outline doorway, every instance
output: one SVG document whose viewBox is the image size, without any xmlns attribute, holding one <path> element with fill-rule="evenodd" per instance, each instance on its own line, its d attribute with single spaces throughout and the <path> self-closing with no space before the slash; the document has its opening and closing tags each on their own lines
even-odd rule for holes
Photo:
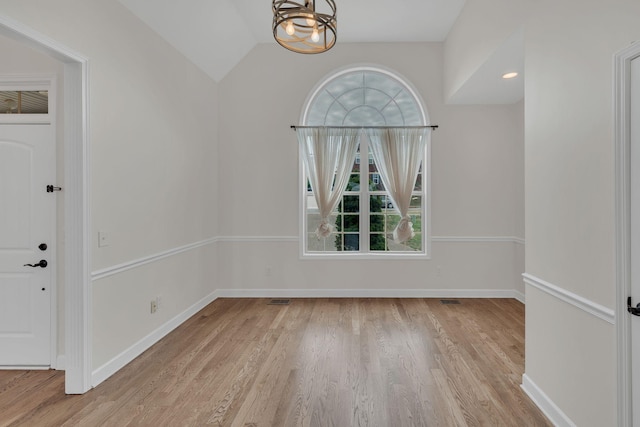
<svg viewBox="0 0 640 427">
<path fill-rule="evenodd" d="M 635 309 L 640 300 L 640 55 L 640 42 L 633 44 L 615 56 L 615 81 L 616 181 L 616 327 L 618 354 L 618 400 L 618 425 L 628 427 L 640 427 L 640 376 L 640 317 Z"/>
<path fill-rule="evenodd" d="M 63 63 L 65 87 L 62 96 L 65 115 L 64 130 L 65 140 L 64 163 L 64 204 L 65 314 L 64 330 L 65 342 L 65 391 L 69 394 L 83 393 L 91 388 L 91 342 L 90 338 L 91 296 L 89 261 L 90 238 L 89 195 L 88 91 L 89 85 L 88 60 L 67 47 L 36 31 L 0 14 L 0 34 L 18 41 L 23 44 L 46 54 Z"/>
</svg>

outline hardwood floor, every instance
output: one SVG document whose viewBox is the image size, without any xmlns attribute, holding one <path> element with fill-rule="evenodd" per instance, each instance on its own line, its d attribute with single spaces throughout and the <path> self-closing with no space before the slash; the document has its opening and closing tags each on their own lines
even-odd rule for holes
<svg viewBox="0 0 640 427">
<path fill-rule="evenodd" d="M 218 299 L 98 387 L 81 396 L 64 396 L 64 373 L 53 371 L 0 371 L 0 426 L 11 426 L 319 426 L 547 426 L 551 425 L 519 387 L 524 367 L 524 306 L 513 299 L 461 299 L 459 304 L 444 305 L 438 299 L 292 299 L 289 306 L 267 305 L 267 299 Z"/>
</svg>

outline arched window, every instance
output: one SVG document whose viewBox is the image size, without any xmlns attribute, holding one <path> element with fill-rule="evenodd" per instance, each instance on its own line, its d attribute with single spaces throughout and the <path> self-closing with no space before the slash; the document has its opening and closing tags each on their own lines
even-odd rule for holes
<svg viewBox="0 0 640 427">
<path fill-rule="evenodd" d="M 391 235 L 400 219 L 380 178 L 378 168 L 369 149 L 369 140 L 363 132 L 346 190 L 339 205 L 333 213 L 335 231 L 328 238 L 318 238 L 314 232 L 319 222 L 318 209 L 302 161 L 301 247 L 303 256 L 373 257 L 428 256 L 430 243 L 429 186 L 429 160 L 430 144 L 426 144 L 422 157 L 422 162 L 412 195 L 410 214 L 415 234 L 410 240 L 402 243 L 395 242 Z M 401 127 L 422 126 L 430 124 L 424 104 L 413 86 L 396 73 L 378 67 L 360 66 L 339 71 L 322 80 L 309 95 L 301 116 L 301 124 L 307 126 L 380 126 Z"/>
</svg>

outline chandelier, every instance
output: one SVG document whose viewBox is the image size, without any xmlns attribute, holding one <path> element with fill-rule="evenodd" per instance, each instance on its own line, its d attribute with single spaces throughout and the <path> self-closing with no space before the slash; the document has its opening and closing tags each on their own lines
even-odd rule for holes
<svg viewBox="0 0 640 427">
<path fill-rule="evenodd" d="M 284 47 L 294 52 L 308 54 L 322 53 L 332 48 L 336 41 L 336 8 L 334 0 L 312 0 L 304 1 L 304 4 L 289 0 L 273 0 L 272 5 L 273 15 L 273 35 L 277 42 Z M 326 5 L 323 12 L 316 11 L 316 1 Z"/>
</svg>

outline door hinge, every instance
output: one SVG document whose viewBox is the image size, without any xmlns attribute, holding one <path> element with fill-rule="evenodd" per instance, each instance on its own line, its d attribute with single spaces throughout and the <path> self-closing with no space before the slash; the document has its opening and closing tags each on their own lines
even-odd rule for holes
<svg viewBox="0 0 640 427">
<path fill-rule="evenodd" d="M 47 193 L 51 193 L 55 191 L 61 191 L 62 189 L 61 187 L 57 187 L 52 185 L 47 185 L 46 187 L 46 191 Z"/>
</svg>

